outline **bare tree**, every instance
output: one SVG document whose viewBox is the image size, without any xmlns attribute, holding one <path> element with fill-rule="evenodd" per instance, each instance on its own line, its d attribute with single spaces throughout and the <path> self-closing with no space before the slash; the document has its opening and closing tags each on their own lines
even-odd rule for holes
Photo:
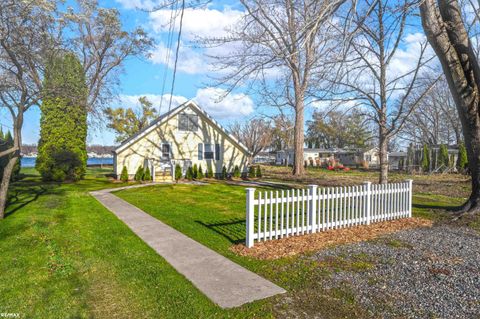
<svg viewBox="0 0 480 319">
<path fill-rule="evenodd" d="M 229 36 L 219 39 L 212 39 L 206 41 L 207 45 L 229 45 L 235 48 L 226 54 L 213 57 L 217 65 L 226 75 L 218 80 L 218 85 L 227 85 L 230 91 L 236 87 L 245 84 L 260 86 L 259 90 L 266 95 L 279 91 L 278 97 L 284 104 L 292 109 L 295 117 L 294 125 L 294 146 L 295 156 L 293 174 L 300 175 L 304 174 L 303 159 L 304 135 L 304 115 L 305 107 L 308 102 L 314 76 L 325 66 L 322 61 L 331 49 L 327 40 L 330 35 L 328 31 L 330 27 L 332 16 L 346 0 L 281 1 L 277 0 L 240 0 L 246 12 L 241 22 L 232 28 Z"/>
<path fill-rule="evenodd" d="M 446 79 L 442 77 L 421 101 L 418 106 L 407 119 L 406 123 L 400 134 L 400 139 L 405 142 L 424 145 L 455 144 L 459 145 L 462 141 L 461 130 L 461 125 L 453 99 L 446 83 Z M 424 92 L 416 92 L 412 95 L 416 98 L 418 94 L 422 94 Z"/>
<path fill-rule="evenodd" d="M 480 209 L 480 76 L 480 70 L 478 58 L 467 28 L 467 24 L 462 17 L 462 10 L 457 0 L 424 0 L 420 7 L 423 28 L 431 45 L 435 51 L 440 61 L 462 125 L 463 135 L 467 150 L 469 170 L 471 175 L 472 188 L 470 197 L 462 207 L 462 212 L 477 213 Z M 478 8 L 475 12 L 475 20 L 478 21 Z"/>
<path fill-rule="evenodd" d="M 76 53 L 82 63 L 86 76 L 88 90 L 89 94 L 87 103 L 90 114 L 100 117 L 105 106 L 114 97 L 119 78 L 119 73 L 123 71 L 123 63 L 128 57 L 144 55 L 153 44 L 152 40 L 143 29 L 139 27 L 130 32 L 124 31 L 120 19 L 120 14 L 118 10 L 98 7 L 97 0 L 79 0 L 79 11 L 70 11 L 64 16 L 69 32 L 64 34 L 66 48 Z"/>
<path fill-rule="evenodd" d="M 229 130 L 232 135 L 245 145 L 252 155 L 252 159 L 271 145 L 272 137 L 272 128 L 270 122 L 263 119 L 253 119 L 242 124 L 238 122 L 232 124 Z"/>
<path fill-rule="evenodd" d="M 403 70 L 396 67 L 400 45 L 405 35 L 407 20 L 415 8 L 411 7 L 408 0 L 389 2 L 373 0 L 366 0 L 362 8 L 353 14 L 352 25 L 355 30 L 352 34 L 347 53 L 343 59 L 338 63 L 330 81 L 334 85 L 332 100 L 339 100 L 353 104 L 364 112 L 377 128 L 380 163 L 380 183 L 386 183 L 388 179 L 388 146 L 390 141 L 402 128 L 406 120 L 433 84 L 418 80 L 422 73 L 422 69 L 432 58 L 426 56 L 427 43 L 419 43 L 418 57 L 409 70 Z M 424 92 L 413 100 L 411 92 L 415 90 Z"/>
<path fill-rule="evenodd" d="M 58 47 L 56 33 L 54 29 L 56 8 L 54 1 L 44 1 L 40 2 L 7 0 L 0 5 L 0 107 L 5 108 L 10 112 L 12 122 L 14 142 L 12 147 L 0 153 L 0 157 L 8 156 L 9 160 L 4 170 L 0 186 L 0 220 L 4 217 L 8 189 L 12 173 L 15 165 L 19 159 L 22 142 L 21 132 L 24 119 L 24 113 L 34 105 L 38 105 L 41 98 L 42 78 L 45 61 Z"/>
<path fill-rule="evenodd" d="M 286 115 L 282 113 L 277 115 L 272 118 L 273 127 L 272 128 L 272 138 L 271 145 L 272 149 L 279 151 L 282 150 L 287 150 L 293 146 L 294 139 L 294 135 L 293 133 L 294 129 L 294 125 L 293 120 Z"/>
<path fill-rule="evenodd" d="M 151 42 L 143 31 L 137 30 L 131 33 L 122 30 L 117 9 L 98 9 L 96 1 L 80 1 L 80 10 L 76 12 L 70 11 L 65 14 L 58 11 L 54 0 L 28 1 L 4 0 L 0 6 L 0 107 L 6 108 L 10 113 L 13 126 L 14 146 L 0 153 L 0 157 L 9 155 L 9 161 L 4 171 L 0 186 L 0 219 L 4 217 L 7 194 L 12 171 L 19 158 L 22 141 L 21 134 L 25 112 L 33 105 L 38 105 L 42 98 L 44 68 L 50 57 L 62 50 L 72 50 L 81 57 L 89 86 L 88 95 L 88 106 L 91 112 L 102 106 L 113 93 L 116 82 L 115 73 L 121 69 L 122 62 L 128 57 L 144 52 Z"/>
</svg>

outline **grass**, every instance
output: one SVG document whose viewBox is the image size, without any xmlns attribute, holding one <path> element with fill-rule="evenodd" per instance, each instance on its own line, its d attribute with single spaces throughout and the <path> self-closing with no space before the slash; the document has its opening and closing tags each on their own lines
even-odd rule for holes
<svg viewBox="0 0 480 319">
<path fill-rule="evenodd" d="M 113 184 L 104 177 L 105 170 L 90 170 L 85 180 L 73 184 L 43 184 L 34 172 L 25 170 L 26 178 L 14 185 L 11 192 L 11 199 L 6 218 L 0 222 L 0 313 L 19 313 L 22 318 L 183 318 L 214 317 L 269 317 L 271 310 L 268 303 L 260 302 L 231 310 L 223 310 L 212 303 L 189 282 L 129 230 L 126 226 L 87 193 L 91 190 L 123 185 Z"/>
<path fill-rule="evenodd" d="M 342 285 L 333 289 L 324 288 L 321 281 L 332 273 L 332 268 L 302 256 L 271 261 L 261 261 L 236 255 L 228 249 L 232 244 L 244 241 L 245 224 L 244 219 L 245 192 L 243 187 L 216 183 L 204 186 L 183 184 L 155 186 L 120 191 L 116 194 L 194 239 L 267 278 L 287 289 L 287 294 L 229 310 L 223 310 L 213 304 L 190 283 L 136 236 L 126 226 L 87 193 L 92 190 L 122 186 L 121 182 L 113 184 L 104 176 L 109 170 L 89 169 L 85 180 L 75 183 L 42 183 L 34 169 L 21 170 L 27 176 L 12 186 L 6 219 L 0 221 L 0 313 L 19 313 L 26 318 L 212 318 L 289 317 L 299 313 L 307 317 L 320 313 L 326 318 L 369 318 L 368 314 L 355 302 L 355 291 L 350 287 Z M 462 202 L 462 196 L 452 197 L 428 190 L 414 195 L 414 215 L 439 219 L 444 209 Z M 365 271 L 375 265 L 369 256 L 352 256 L 334 264 L 341 271 Z M 359 172 L 348 172 L 355 174 L 355 182 L 365 177 Z M 317 179 L 319 172 L 309 172 L 309 178 Z M 451 177 L 438 183 L 453 183 Z M 334 177 L 330 173 L 324 180 Z"/>
</svg>

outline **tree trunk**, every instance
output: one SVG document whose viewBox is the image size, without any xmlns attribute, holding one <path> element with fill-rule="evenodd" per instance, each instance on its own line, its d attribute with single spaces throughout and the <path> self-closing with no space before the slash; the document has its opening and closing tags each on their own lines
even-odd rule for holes
<svg viewBox="0 0 480 319">
<path fill-rule="evenodd" d="M 296 103 L 295 121 L 294 134 L 294 156 L 293 171 L 293 175 L 300 176 L 304 174 L 304 111 L 303 98 L 298 97 Z"/>
<path fill-rule="evenodd" d="M 15 165 L 18 159 L 18 155 L 15 155 L 10 158 L 8 163 L 4 170 L 0 186 L 0 219 L 3 219 L 5 215 L 6 206 L 8 189 L 9 187 L 10 181 L 14 168 Z"/>
<path fill-rule="evenodd" d="M 463 133 L 468 159 L 468 163 L 471 176 L 471 194 L 468 200 L 462 207 L 462 211 L 476 212 L 480 211 L 480 121 L 479 113 L 480 95 L 480 69 L 461 15 L 459 4 L 456 0 L 438 0 L 438 8 L 436 0 L 425 0 L 421 5 L 420 9 L 422 18 L 422 24 L 429 42 L 435 51 L 440 61 L 456 106 L 462 126 Z"/>
<path fill-rule="evenodd" d="M 379 148 L 380 166 L 380 170 L 379 183 L 382 184 L 386 184 L 388 181 L 388 146 L 389 140 L 387 135 L 384 131 L 385 129 L 381 127 L 380 126 L 379 139 Z"/>
</svg>

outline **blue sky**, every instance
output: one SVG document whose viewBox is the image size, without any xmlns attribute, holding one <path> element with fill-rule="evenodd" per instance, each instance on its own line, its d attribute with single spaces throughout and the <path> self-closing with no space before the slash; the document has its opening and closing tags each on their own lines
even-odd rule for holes
<svg viewBox="0 0 480 319">
<path fill-rule="evenodd" d="M 177 77 L 172 100 L 174 106 L 192 98 L 213 117 L 225 126 L 234 121 L 245 121 L 261 113 L 272 113 L 273 109 L 256 107 L 255 97 L 242 93 L 241 87 L 219 103 L 219 95 L 225 92 L 220 89 L 212 87 L 213 81 L 208 77 L 216 74 L 209 65 L 203 50 L 193 47 L 193 42 L 198 36 L 203 37 L 220 36 L 225 34 L 225 28 L 229 26 L 242 15 L 241 7 L 234 1 L 217 1 L 210 2 L 207 7 L 185 10 Z M 123 73 L 120 77 L 119 98 L 111 103 L 111 107 L 137 107 L 138 97 L 146 95 L 158 109 L 162 103 L 161 113 L 167 110 L 171 83 L 173 52 L 166 68 L 168 24 L 171 14 L 170 10 L 159 10 L 150 13 L 142 9 L 150 10 L 157 0 L 122 0 L 108 1 L 104 0 L 99 3 L 105 6 L 114 6 L 119 9 L 124 27 L 129 30 L 141 25 L 157 42 L 149 59 L 132 58 L 126 61 Z M 418 44 L 424 37 L 415 26 L 405 36 L 394 67 L 400 73 L 410 68 L 415 59 Z M 40 111 L 35 107 L 27 112 L 23 129 L 23 142 L 27 144 L 37 143 L 39 134 Z M 89 128 L 88 144 L 114 145 L 115 134 L 103 126 L 96 125 Z M 8 130 L 8 113 L 0 108 L 0 125 Z M 224 48 L 213 48 L 209 53 L 221 53 Z M 162 97 L 162 86 L 165 73 L 167 81 Z M 306 115 L 307 121 L 312 111 L 310 107 Z M 178 23 L 173 30 L 178 32 Z"/>
<path fill-rule="evenodd" d="M 244 120 L 254 115 L 254 103 L 252 98 L 247 95 L 235 92 L 220 103 L 216 103 L 220 92 L 211 86 L 212 82 L 207 75 L 209 73 L 200 51 L 191 48 L 195 35 L 195 29 L 200 30 L 200 35 L 218 34 L 224 28 L 230 17 L 240 14 L 229 3 L 212 3 L 198 12 L 192 10 L 186 12 L 181 52 L 175 87 L 173 93 L 173 106 L 178 104 L 188 99 L 194 99 L 221 123 L 228 126 L 231 121 Z M 172 76 L 171 62 L 169 68 L 165 68 L 167 34 L 169 11 L 165 9 L 155 13 L 149 13 L 138 8 L 149 9 L 151 5 L 150 1 L 136 0 L 120 0 L 116 1 L 99 1 L 102 6 L 115 6 L 120 12 L 123 25 L 128 30 L 141 26 L 156 40 L 156 46 L 152 51 L 152 58 L 129 58 L 124 65 L 124 73 L 120 76 L 119 99 L 111 102 L 111 106 L 136 107 L 138 97 L 146 95 L 159 109 L 165 70 L 167 74 L 161 113 L 167 110 Z M 37 107 L 33 107 L 26 113 L 23 131 L 23 144 L 29 144 L 37 143 L 39 136 L 40 111 Z M 114 133 L 103 126 L 93 125 L 89 128 L 88 144 L 113 145 L 115 137 Z M 6 110 L 0 110 L 0 125 L 6 130 L 10 129 L 9 116 Z M 230 16 L 224 12 L 231 12 Z"/>
</svg>

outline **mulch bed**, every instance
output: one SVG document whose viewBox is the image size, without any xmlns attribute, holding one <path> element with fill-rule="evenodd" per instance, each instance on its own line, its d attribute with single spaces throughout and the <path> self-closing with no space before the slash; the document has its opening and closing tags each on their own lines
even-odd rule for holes
<svg viewBox="0 0 480 319">
<path fill-rule="evenodd" d="M 348 228 L 325 231 L 312 234 L 291 237 L 263 242 L 255 243 L 254 247 L 248 248 L 243 244 L 234 245 L 230 249 L 235 253 L 242 256 L 254 257 L 256 259 L 269 260 L 292 256 L 303 253 L 316 251 L 336 245 L 372 240 L 381 236 L 402 230 L 420 227 L 431 227 L 433 223 L 431 220 L 420 218 L 407 218 L 376 223 L 369 225 L 364 225 Z"/>
</svg>

